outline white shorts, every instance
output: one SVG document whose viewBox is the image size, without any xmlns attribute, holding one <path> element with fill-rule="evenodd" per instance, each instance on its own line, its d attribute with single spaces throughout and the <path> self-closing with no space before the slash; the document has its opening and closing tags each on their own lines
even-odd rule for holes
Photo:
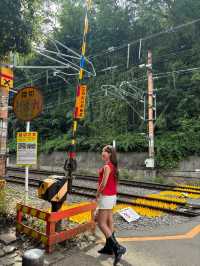
<svg viewBox="0 0 200 266">
<path fill-rule="evenodd" d="M 114 209 L 112 208 L 116 205 L 117 197 L 116 195 L 111 196 L 107 196 L 101 195 L 100 196 L 98 200 L 98 209 Z"/>
</svg>

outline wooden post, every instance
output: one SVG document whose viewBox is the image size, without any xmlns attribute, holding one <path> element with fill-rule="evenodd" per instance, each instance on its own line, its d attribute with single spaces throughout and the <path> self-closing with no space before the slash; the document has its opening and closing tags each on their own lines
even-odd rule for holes
<svg viewBox="0 0 200 266">
<path fill-rule="evenodd" d="M 48 240 L 47 246 L 46 249 L 48 253 L 51 253 L 53 250 L 53 245 L 49 243 L 50 239 L 50 236 L 54 235 L 56 232 L 55 233 L 56 224 L 55 222 L 51 222 L 47 221 L 46 229 L 46 233 Z"/>
</svg>

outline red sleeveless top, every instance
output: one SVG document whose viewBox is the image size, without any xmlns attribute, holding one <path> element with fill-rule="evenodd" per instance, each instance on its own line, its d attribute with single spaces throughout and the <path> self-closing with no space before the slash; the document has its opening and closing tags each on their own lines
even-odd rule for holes
<svg viewBox="0 0 200 266">
<path fill-rule="evenodd" d="M 116 171 L 116 167 L 110 162 L 104 165 L 108 165 L 110 169 L 110 172 L 107 183 L 103 191 L 102 192 L 103 195 L 108 196 L 112 196 L 117 194 L 117 182 Z M 99 175 L 98 184 L 100 185 L 102 181 L 104 172 L 104 168 L 102 166 L 99 171 Z"/>
</svg>

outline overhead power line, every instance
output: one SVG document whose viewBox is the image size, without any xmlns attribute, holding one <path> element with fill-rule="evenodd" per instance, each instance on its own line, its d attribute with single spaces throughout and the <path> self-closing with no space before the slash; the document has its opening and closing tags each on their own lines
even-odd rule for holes
<svg viewBox="0 0 200 266">
<path fill-rule="evenodd" d="M 162 72 L 158 73 L 160 72 L 154 74 L 154 79 L 158 79 L 166 77 L 173 74 L 184 74 L 197 71 L 200 71 L 200 67 L 195 67 L 193 68 L 181 69 L 168 72 Z M 137 82 L 139 82 L 147 80 L 146 76 L 141 77 L 143 78 L 137 80 Z"/>
<path fill-rule="evenodd" d="M 141 43 L 141 41 L 145 41 L 162 35 L 165 34 L 174 33 L 183 28 L 188 26 L 193 25 L 199 22 L 200 22 L 200 18 L 193 20 L 192 21 L 181 24 L 174 27 L 169 28 L 163 31 L 158 32 L 147 36 L 146 37 L 142 37 L 134 41 L 132 41 L 128 43 L 124 44 L 120 46 L 114 47 L 109 47 L 108 49 L 101 52 L 97 54 L 93 55 L 92 55 L 88 58 L 95 58 L 101 56 L 105 54 L 113 53 L 113 52 L 121 49 L 134 44 Z"/>
</svg>

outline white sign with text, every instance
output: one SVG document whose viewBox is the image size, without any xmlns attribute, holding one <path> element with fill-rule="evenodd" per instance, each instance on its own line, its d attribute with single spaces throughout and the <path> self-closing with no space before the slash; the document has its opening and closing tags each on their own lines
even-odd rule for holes
<svg viewBox="0 0 200 266">
<path fill-rule="evenodd" d="M 125 208 L 117 212 L 126 220 L 126 221 L 130 223 L 131 222 L 138 220 L 140 218 L 140 214 L 139 216 L 132 208 L 128 207 L 129 208 Z"/>
</svg>

